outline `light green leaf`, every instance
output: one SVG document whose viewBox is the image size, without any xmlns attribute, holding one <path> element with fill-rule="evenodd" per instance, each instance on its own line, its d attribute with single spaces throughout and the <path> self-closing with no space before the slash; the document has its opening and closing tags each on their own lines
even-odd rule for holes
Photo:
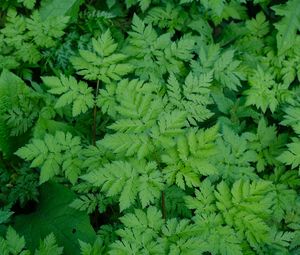
<svg viewBox="0 0 300 255">
<path fill-rule="evenodd" d="M 46 236 L 44 240 L 40 242 L 40 245 L 38 250 L 36 250 L 34 255 L 59 255 L 63 254 L 63 248 L 58 246 L 56 242 L 56 239 L 53 233 L 51 233 L 47 236 Z"/>
<path fill-rule="evenodd" d="M 37 0 L 18 0 L 18 2 L 22 2 L 25 7 L 29 9 L 33 9 L 35 5 L 36 1 Z"/>
<path fill-rule="evenodd" d="M 110 30 L 108 30 L 102 34 L 97 39 L 95 38 L 92 39 L 93 51 L 83 50 L 79 50 L 80 57 L 72 57 L 71 61 L 76 70 L 78 74 L 82 75 L 85 79 L 90 80 L 99 80 L 108 83 L 115 80 L 117 81 L 121 80 L 121 77 L 129 73 L 133 70 L 133 66 L 127 62 L 128 63 L 121 63 L 128 57 L 124 54 L 118 53 L 116 52 L 118 44 L 112 38 Z"/>
<path fill-rule="evenodd" d="M 286 165 L 291 165 L 292 168 L 295 168 L 299 166 L 300 164 L 300 142 L 296 140 L 296 141 L 287 145 L 288 149 L 289 150 L 284 151 L 277 159 L 283 163 L 288 164 Z M 300 170 L 299 168 L 299 172 L 300 174 Z"/>
<path fill-rule="evenodd" d="M 72 111 L 74 117 L 82 113 L 84 113 L 94 106 L 94 97 L 92 93 L 92 88 L 89 87 L 88 84 L 82 81 L 77 82 L 77 81 L 73 76 L 67 77 L 61 74 L 60 78 L 54 77 L 41 77 L 45 85 L 50 88 L 48 91 L 49 93 L 57 95 L 62 95 L 58 99 L 55 105 L 55 108 L 61 108 L 67 105 L 73 104 Z"/>
<path fill-rule="evenodd" d="M 10 226 L 7 231 L 6 237 L 7 243 L 8 248 L 11 253 L 13 254 L 17 254 L 21 252 L 25 246 L 25 240 L 23 236 L 21 238 L 14 229 Z"/>
</svg>

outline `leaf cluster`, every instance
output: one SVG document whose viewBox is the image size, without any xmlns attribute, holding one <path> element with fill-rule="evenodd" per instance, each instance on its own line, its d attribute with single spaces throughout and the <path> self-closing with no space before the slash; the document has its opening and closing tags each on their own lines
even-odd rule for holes
<svg viewBox="0 0 300 255">
<path fill-rule="evenodd" d="M 0 6 L 0 254 L 45 255 L 75 254 L 86 255 L 168 254 L 261 255 L 265 254 L 292 255 L 300 254 L 300 205 L 299 201 L 300 145 L 300 70 L 300 2 L 296 0 L 271 1 L 267 0 L 136 0 L 116 1 L 2 0 Z"/>
</svg>

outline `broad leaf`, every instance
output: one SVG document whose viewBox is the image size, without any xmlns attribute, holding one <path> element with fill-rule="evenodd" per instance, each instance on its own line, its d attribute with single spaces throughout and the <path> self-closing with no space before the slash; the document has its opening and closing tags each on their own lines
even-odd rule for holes
<svg viewBox="0 0 300 255">
<path fill-rule="evenodd" d="M 76 18 L 80 6 L 83 2 L 83 0 L 68 0 L 64 1 L 58 0 L 43 0 L 41 3 L 40 14 L 43 20 L 47 19 L 49 17 L 65 16 L 69 16 L 73 19 L 74 18 Z"/>
<path fill-rule="evenodd" d="M 64 250 L 65 254 L 78 254 L 79 246 L 78 239 L 88 242 L 93 242 L 96 236 L 94 230 L 90 224 L 88 216 L 84 213 L 69 207 L 69 204 L 76 198 L 75 194 L 64 186 L 54 183 L 47 183 L 41 186 L 40 197 L 40 202 L 35 212 L 27 215 L 18 215 L 15 219 L 14 227 L 20 235 L 24 235 L 27 242 L 27 247 L 31 249 L 39 247 L 39 240 L 45 238 L 49 233 L 53 232 L 56 237 L 59 246 L 64 246 Z"/>
</svg>

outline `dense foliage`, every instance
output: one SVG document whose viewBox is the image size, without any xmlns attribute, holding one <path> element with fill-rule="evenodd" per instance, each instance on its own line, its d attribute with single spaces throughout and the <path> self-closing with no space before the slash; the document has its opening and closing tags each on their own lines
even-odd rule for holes
<svg viewBox="0 0 300 255">
<path fill-rule="evenodd" d="M 191 255 L 198 254 L 245 255 L 264 254 L 271 255 L 300 254 L 300 34 L 300 0 L 105 0 L 0 0 L 0 255 L 43 255 L 78 254 L 85 255 L 176 254 Z"/>
</svg>

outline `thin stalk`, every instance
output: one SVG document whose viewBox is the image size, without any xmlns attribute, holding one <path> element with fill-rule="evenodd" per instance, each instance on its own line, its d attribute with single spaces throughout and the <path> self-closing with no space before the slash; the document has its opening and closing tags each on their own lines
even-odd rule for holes
<svg viewBox="0 0 300 255">
<path fill-rule="evenodd" d="M 96 135 L 97 119 L 97 105 L 95 104 L 93 111 L 93 118 L 92 135 L 92 144 L 95 145 L 96 145 Z M 99 80 L 97 80 L 95 95 L 95 99 L 96 99 L 99 93 Z"/>
<path fill-rule="evenodd" d="M 165 193 L 163 190 L 161 193 L 161 205 L 162 217 L 164 220 L 165 221 L 166 221 L 167 215 L 166 211 L 165 198 Z M 156 151 L 154 151 L 154 152 L 155 161 L 157 162 L 159 170 L 162 171 L 162 170 L 159 166 L 160 161 Z"/>
<path fill-rule="evenodd" d="M 164 191 L 162 191 L 161 196 L 161 204 L 162 212 L 162 216 L 164 220 L 165 222 L 166 220 L 166 212 L 165 199 L 165 195 Z"/>
</svg>

